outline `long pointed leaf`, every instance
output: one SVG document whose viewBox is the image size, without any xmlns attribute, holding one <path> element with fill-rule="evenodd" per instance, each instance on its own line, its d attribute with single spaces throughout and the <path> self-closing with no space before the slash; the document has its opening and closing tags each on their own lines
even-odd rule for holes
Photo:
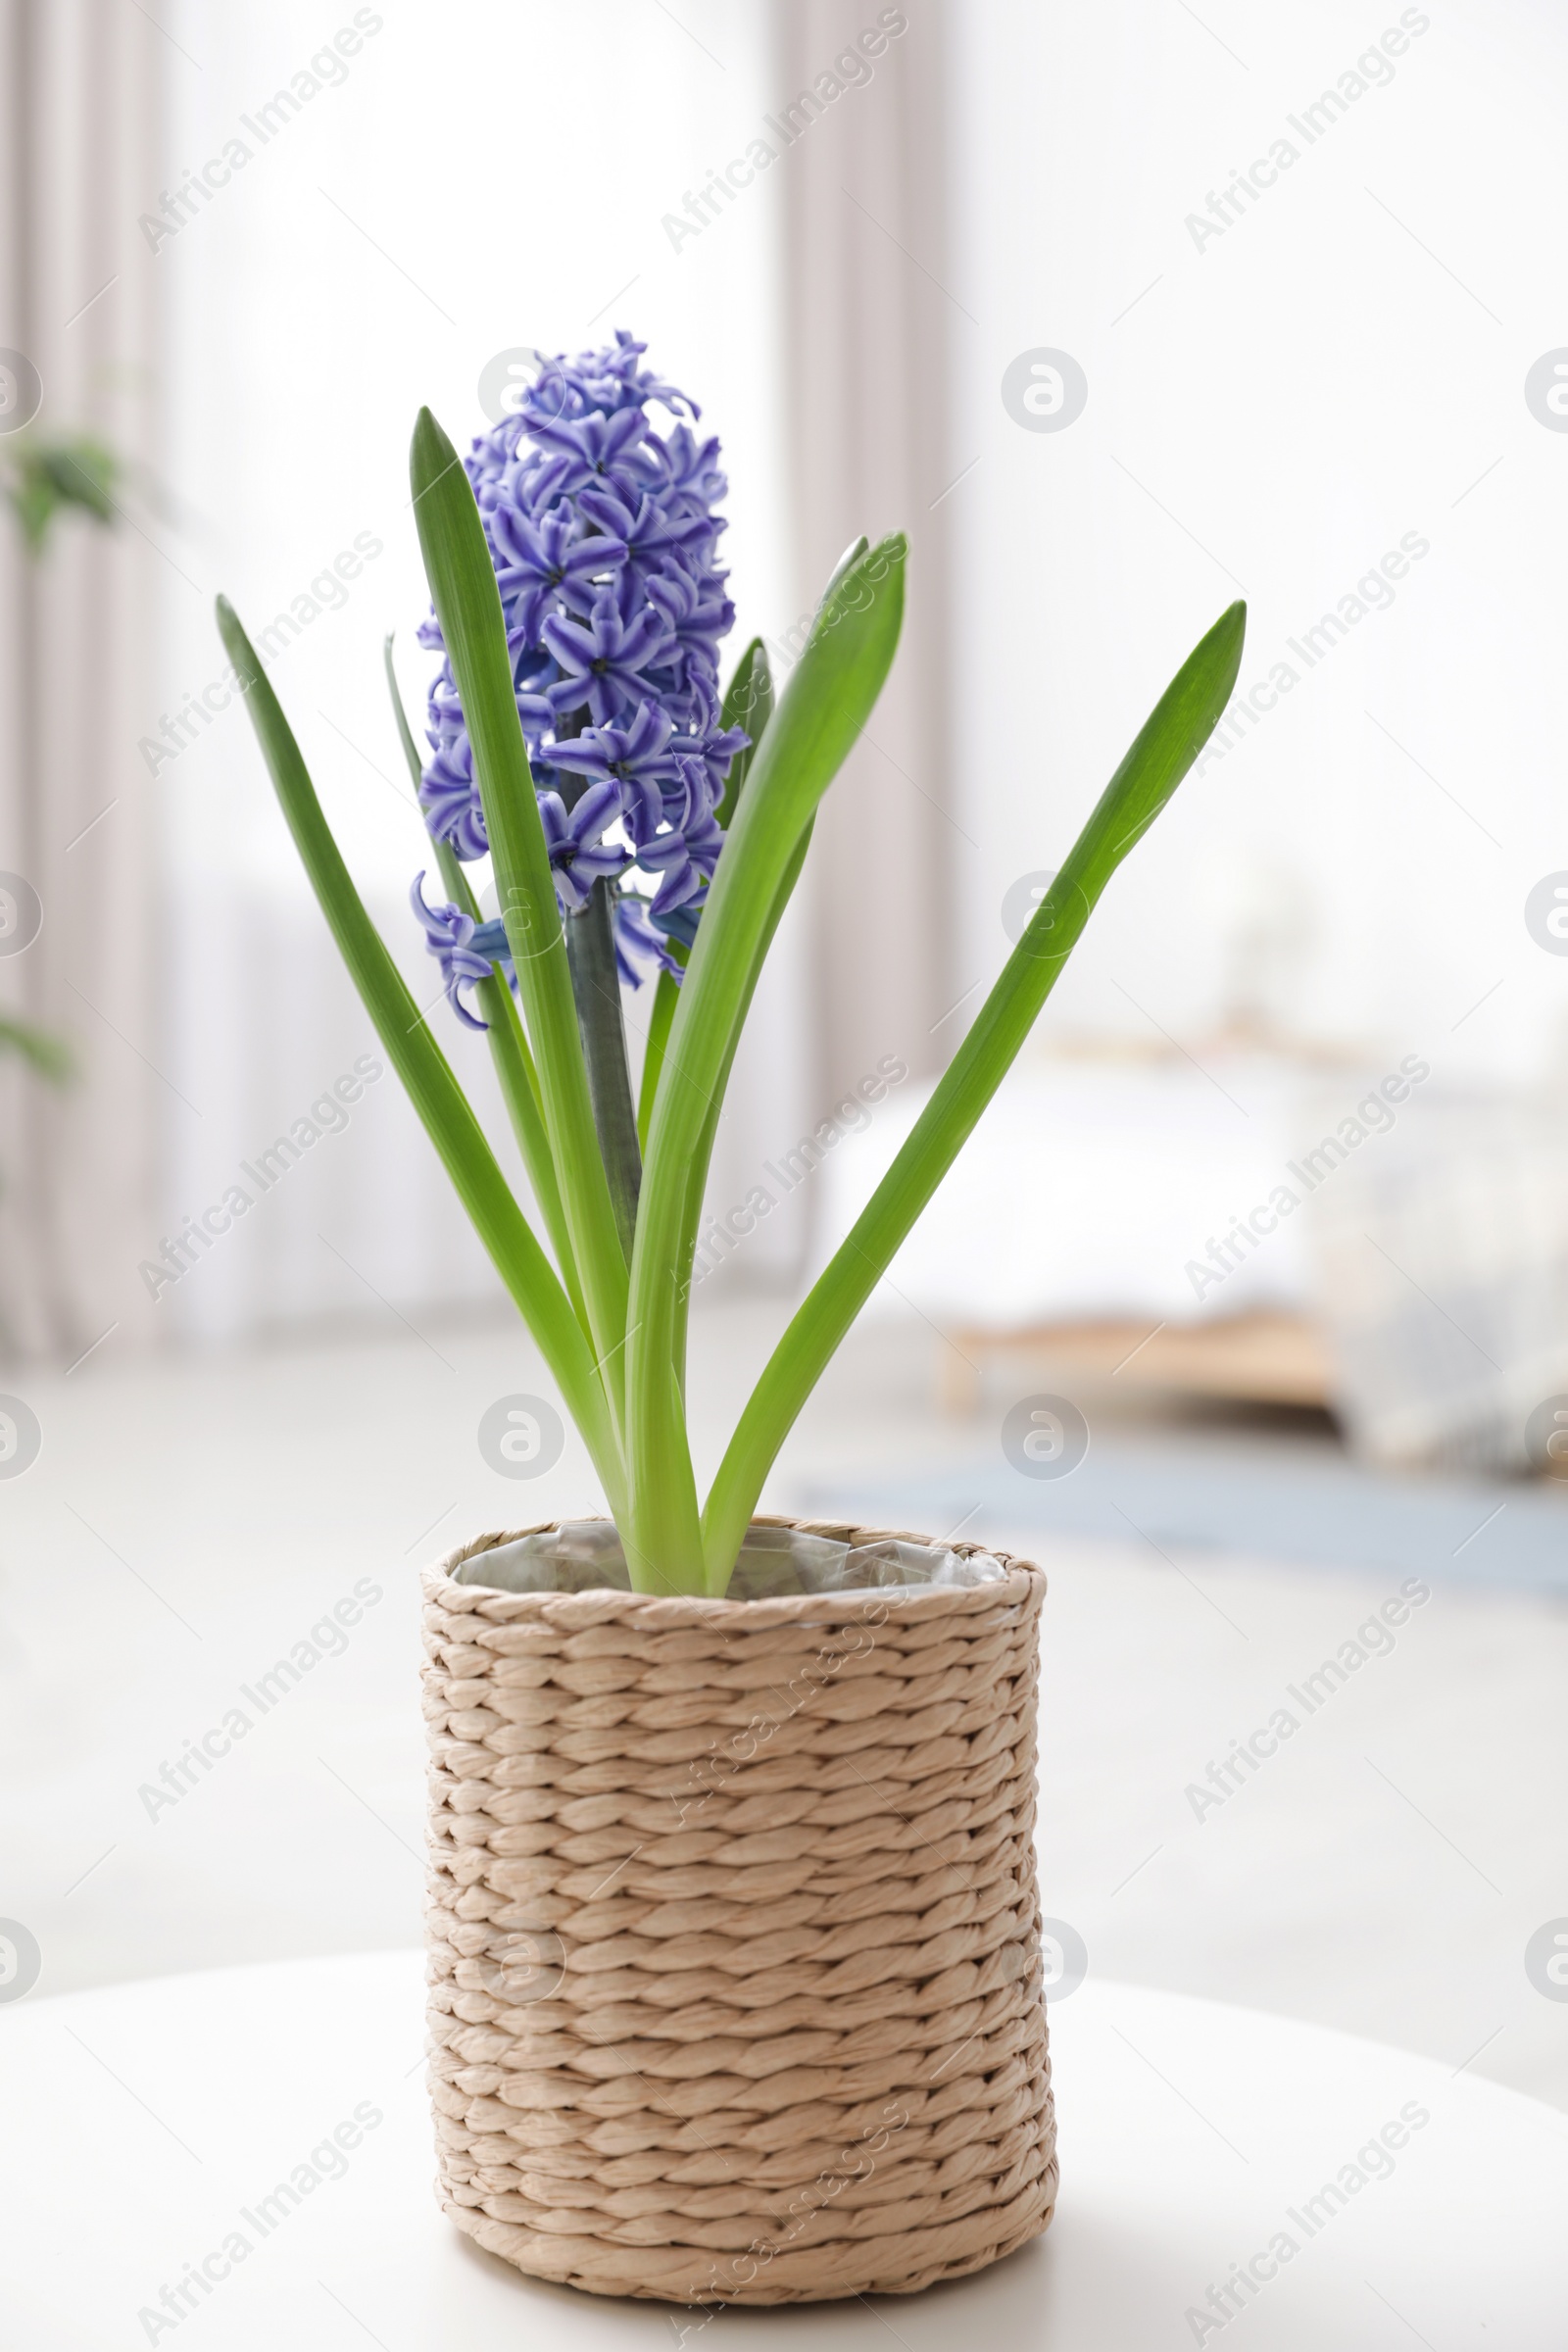
<svg viewBox="0 0 1568 2352">
<path fill-rule="evenodd" d="M 518 978 L 538 1072 L 544 1116 L 594 1336 L 612 1401 L 619 1416 L 626 1327 L 627 1272 L 596 1133 L 561 918 L 515 700 L 496 576 L 471 488 L 451 442 L 427 409 L 419 412 L 411 448 L 411 483 L 424 565 L 467 727 L 494 863 L 501 910 Z"/>
<path fill-rule="evenodd" d="M 236 673 L 282 809 L 327 922 L 382 1043 L 469 1215 L 551 1368 L 589 1449 L 613 1510 L 623 1507 L 624 1480 L 617 1440 L 590 1348 L 565 1294 L 513 1195 L 468 1103 L 361 900 L 328 826 L 291 729 L 237 616 L 225 597 L 217 602 L 218 628 Z"/>
<path fill-rule="evenodd" d="M 700 1531 L 689 1501 L 693 1484 L 686 1437 L 670 1373 L 680 1311 L 678 1286 L 706 1167 L 703 1150 L 781 885 L 806 826 L 863 725 L 891 664 L 902 619 L 905 542 L 897 536 L 848 565 L 822 604 L 809 639 L 763 736 L 717 866 L 681 993 L 652 1121 L 633 1264 L 628 1335 L 628 1460 L 638 1547 L 679 1588 L 693 1588 L 701 1577 Z"/>
<path fill-rule="evenodd" d="M 765 647 L 760 639 L 753 639 L 746 648 L 735 668 L 721 705 L 720 728 L 744 727 L 751 743 L 731 760 L 722 800 L 715 813 L 719 826 L 728 831 L 751 766 L 774 707 L 774 688 Z M 678 1001 L 679 984 L 668 971 L 661 971 L 651 1015 L 639 1093 L 638 1139 L 644 1156 L 669 1034 Z M 676 945 L 671 951 L 683 964 L 686 952 Z"/>
<path fill-rule="evenodd" d="M 669 1033 L 678 1002 L 679 984 L 669 971 L 661 968 L 655 990 L 646 1041 L 638 1102 L 638 1142 L 645 1158 L 654 1106 L 662 1070 Z M 678 961 L 684 957 L 684 951 L 678 943 L 671 943 L 670 950 Z"/>
<path fill-rule="evenodd" d="M 513 994 L 494 965 L 490 977 L 476 985 L 480 1012 L 487 1025 L 487 1039 L 509 1117 L 567 1292 L 586 1334 L 590 1327 L 540 1105 L 537 1075 Z M 405 711 L 393 662 L 393 638 L 388 634 L 383 647 L 385 672 L 399 738 L 416 794 L 423 766 Z M 482 917 L 463 867 L 447 841 L 431 843 L 450 901 L 476 922 Z"/>
<path fill-rule="evenodd" d="M 962 1045 L 871 1200 L 793 1319 L 749 1401 L 719 1469 L 703 1518 L 708 1591 L 721 1593 L 768 1469 L 813 1386 L 1008 1070 L 1110 875 L 1165 805 L 1206 742 L 1235 686 L 1245 631 L 1245 606 L 1238 602 L 1225 612 L 1188 659 L 1129 750 L 1023 935 Z"/>
<path fill-rule="evenodd" d="M 678 1268 L 676 1320 L 672 1344 L 673 1358 L 684 1391 L 690 1298 L 703 1201 L 718 1120 L 741 1032 L 771 943 L 802 871 L 811 837 L 814 818 L 804 830 L 778 891 L 767 927 L 758 947 L 728 1052 L 693 1163 L 683 1235 L 683 1254 Z"/>
<path fill-rule="evenodd" d="M 716 821 L 726 832 L 731 825 L 743 789 L 775 706 L 775 690 L 765 646 L 760 638 L 751 640 L 736 664 L 722 702 L 719 722 L 721 729 L 740 727 L 749 735 L 751 744 L 733 757 L 725 782 L 725 791 L 716 812 Z"/>
</svg>

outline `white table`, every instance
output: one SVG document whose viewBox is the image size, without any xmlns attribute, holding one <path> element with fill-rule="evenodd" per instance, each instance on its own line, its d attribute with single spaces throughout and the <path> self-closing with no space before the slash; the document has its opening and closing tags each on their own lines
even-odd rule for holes
<svg viewBox="0 0 1568 2352">
<path fill-rule="evenodd" d="M 1568 2117 L 1494 2085 L 1387 2047 L 1195 1999 L 1090 1981 L 1052 2010 L 1063 2188 L 1048 2236 L 994 2271 L 912 2298 L 703 2317 L 539 2285 L 477 2251 L 439 2213 L 422 2079 L 422 1965 L 405 1952 L 253 1967 L 119 1986 L 0 2007 L 0 2342 L 21 2352 L 1159 2352 L 1221 2342 L 1225 2352 L 1559 2352 L 1568 2339 Z M 1293 2217 L 1403 2109 L 1429 2118 L 1312 2235 Z M 1221 2326 L 1190 2313 L 1281 2230 L 1299 2250 Z M 163 2289 L 206 2260 L 220 2275 L 236 2229 L 250 2252 L 167 2325 L 150 2322 Z M 256 2208 L 302 2161 L 326 2177 L 262 2235 Z"/>
</svg>

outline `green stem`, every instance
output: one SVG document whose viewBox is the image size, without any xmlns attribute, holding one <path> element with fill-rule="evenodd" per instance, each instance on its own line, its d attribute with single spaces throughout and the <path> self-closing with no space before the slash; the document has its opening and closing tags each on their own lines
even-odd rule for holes
<svg viewBox="0 0 1568 2352">
<path fill-rule="evenodd" d="M 567 954 L 594 1121 L 619 1237 L 628 1264 L 633 1249 L 641 1172 L 638 1127 L 633 1104 L 612 929 L 612 902 L 608 883 L 602 878 L 594 883 L 587 905 L 569 917 L 565 925 Z"/>
</svg>

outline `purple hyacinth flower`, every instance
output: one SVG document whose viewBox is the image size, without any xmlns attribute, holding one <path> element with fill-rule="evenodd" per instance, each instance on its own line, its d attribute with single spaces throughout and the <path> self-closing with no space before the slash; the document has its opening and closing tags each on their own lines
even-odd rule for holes
<svg viewBox="0 0 1568 2352">
<path fill-rule="evenodd" d="M 621 814 L 621 796 L 618 784 L 607 780 L 591 785 L 569 812 L 561 796 L 552 790 L 538 794 L 539 813 L 560 900 L 567 911 L 575 912 L 586 905 L 594 883 L 599 879 L 615 880 L 630 862 L 626 849 L 603 843 L 601 835 Z"/>
<path fill-rule="evenodd" d="M 564 357 L 546 362 L 536 382 L 524 393 L 518 404 L 531 424 L 539 420 L 573 419 L 594 412 L 605 415 L 656 401 L 674 412 L 683 411 L 695 417 L 701 415 L 697 404 L 679 390 L 637 365 L 648 346 L 622 329 L 616 329 L 614 344 L 568 362 Z"/>
<path fill-rule="evenodd" d="M 585 387 L 591 383 L 595 399 L 609 411 L 612 402 L 602 396 L 613 385 L 620 405 L 644 405 L 654 400 L 673 412 L 683 411 L 696 419 L 702 412 L 694 400 L 649 370 L 639 369 L 637 363 L 649 346 L 623 329 L 616 329 L 614 343 L 594 356 L 594 366 L 582 377 Z"/>
<path fill-rule="evenodd" d="M 429 907 L 422 894 L 423 869 L 411 887 L 410 902 L 424 931 L 427 950 L 438 960 L 448 1000 L 461 1020 L 471 1029 L 484 1030 L 488 1025 L 466 1007 L 462 997 L 463 988 L 492 975 L 492 958 L 474 949 L 475 921 L 453 904 Z M 514 977 L 509 958 L 503 965 L 510 984 Z"/>
<path fill-rule="evenodd" d="M 706 892 L 703 898 L 689 902 L 657 917 L 653 926 L 672 943 L 677 943 L 686 950 L 688 956 L 695 942 L 699 920 L 706 898 Z"/>
<path fill-rule="evenodd" d="M 489 847 L 477 786 L 472 773 L 471 749 L 466 733 L 436 749 L 422 770 L 417 794 L 431 838 L 450 842 L 456 855 L 466 861 L 483 856 Z"/>
<path fill-rule="evenodd" d="M 505 471 L 489 492 L 489 504 L 479 501 L 487 520 L 504 508 L 511 508 L 537 520 L 562 502 L 567 480 L 576 468 L 576 461 L 564 453 L 546 454 L 530 448 L 525 458 Z"/>
<path fill-rule="evenodd" d="M 532 425 L 533 436 L 548 457 L 562 462 L 552 487 L 556 495 L 576 493 L 587 487 L 605 487 L 636 497 L 640 481 L 633 455 L 650 430 L 640 407 L 628 407 L 611 416 L 589 415 L 578 420 L 542 420 Z"/>
<path fill-rule="evenodd" d="M 653 446 L 650 453 L 659 468 L 662 488 L 705 509 L 712 507 L 727 494 L 728 482 L 718 466 L 719 444 L 715 436 L 700 444 L 687 426 L 679 424 L 666 443 Z"/>
<path fill-rule="evenodd" d="M 722 593 L 723 573 L 711 571 L 700 578 L 673 564 L 647 583 L 647 600 L 661 614 L 676 650 L 681 684 L 694 687 L 699 678 L 711 687 L 716 677 L 718 641 L 733 623 L 734 607 Z"/>
<path fill-rule="evenodd" d="M 751 738 L 739 726 L 721 730 L 717 725 L 717 696 L 706 679 L 694 678 L 693 683 L 703 702 L 702 721 L 690 732 L 673 735 L 668 749 L 677 759 L 694 758 L 702 761 L 709 783 L 711 799 L 715 805 L 721 800 L 733 757 L 750 746 Z"/>
<path fill-rule="evenodd" d="M 549 746 L 549 757 L 557 766 L 616 785 L 634 842 L 653 835 L 662 817 L 664 790 L 680 781 L 667 750 L 673 731 L 669 717 L 654 703 L 642 702 L 627 726 L 596 727 Z"/>
<path fill-rule="evenodd" d="M 663 875 L 650 910 L 656 919 L 696 899 L 707 888 L 725 839 L 715 817 L 706 770 L 701 760 L 690 757 L 677 760 L 678 788 L 664 799 L 664 814 L 671 829 L 638 844 L 638 862 L 644 867 Z"/>
<path fill-rule="evenodd" d="M 463 731 L 465 723 L 461 704 L 449 661 L 444 662 L 430 689 L 428 704 L 429 739 L 433 744 L 447 742 Z"/>
<path fill-rule="evenodd" d="M 678 985 L 683 976 L 683 966 L 669 951 L 667 941 L 650 920 L 647 902 L 635 893 L 624 892 L 615 901 L 613 908 L 613 935 L 618 976 L 623 984 L 639 988 L 647 974 L 645 966 L 650 961 L 654 967 L 668 972 Z"/>
<path fill-rule="evenodd" d="M 702 561 L 710 550 L 720 526 L 717 519 L 702 512 L 678 514 L 646 495 L 630 503 L 604 489 L 585 489 L 576 501 L 581 512 L 612 542 L 624 548 L 626 564 L 641 589 L 669 567 L 672 556 Z"/>
<path fill-rule="evenodd" d="M 542 638 L 564 673 L 560 682 L 548 690 L 551 707 L 559 713 L 588 706 L 594 725 L 605 726 L 624 710 L 635 708 L 648 689 L 642 670 L 659 664 L 669 644 L 664 624 L 657 611 L 645 604 L 626 616 L 612 586 L 596 596 L 589 620 L 584 623 L 560 613 L 544 619 Z"/>
<path fill-rule="evenodd" d="M 715 509 L 726 490 L 716 442 L 690 429 L 698 406 L 642 365 L 646 345 L 619 329 L 609 345 L 549 360 L 514 411 L 475 440 L 465 463 L 495 566 L 517 708 L 563 909 L 586 905 L 593 880 L 605 877 L 613 902 L 616 961 L 626 982 L 638 981 L 649 957 L 673 970 L 665 937 L 691 944 L 722 839 L 714 812 L 733 758 L 749 738 L 718 726 L 718 644 L 735 617 L 715 553 L 725 524 Z M 428 828 L 467 859 L 489 848 L 467 729 L 449 662 L 443 661 L 429 696 L 429 756 L 419 787 Z M 447 909 L 439 915 L 445 953 L 479 959 L 505 946 L 494 924 L 464 941 Z M 629 866 L 658 878 L 654 901 L 632 893 Z M 441 631 L 432 618 L 420 640 L 444 656 Z M 603 840 L 618 817 L 631 847 Z M 646 412 L 659 403 L 673 420 L 660 430 Z"/>
<path fill-rule="evenodd" d="M 627 546 L 602 526 L 599 536 L 581 537 L 575 517 L 559 507 L 536 522 L 513 509 L 497 507 L 490 536 L 498 563 L 497 583 L 505 604 L 515 596 L 509 623 L 509 643 L 520 650 L 538 645 L 540 622 L 557 596 L 582 613 L 589 613 L 608 573 L 620 569 L 627 558 Z"/>
</svg>

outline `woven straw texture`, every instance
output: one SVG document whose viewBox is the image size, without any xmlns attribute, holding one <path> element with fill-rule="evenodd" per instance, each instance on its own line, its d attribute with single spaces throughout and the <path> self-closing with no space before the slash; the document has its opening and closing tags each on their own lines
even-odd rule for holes
<svg viewBox="0 0 1568 2352">
<path fill-rule="evenodd" d="M 1047 2228 L 1057 2186 L 1033 1848 L 1041 1571 L 1014 1560 L 1004 1583 L 728 1602 L 619 1593 L 514 1594 L 451 1581 L 459 1564 L 511 1535 L 479 1538 L 425 1575 L 425 1706 L 431 1743 L 429 2001 L 440 2197 L 462 2230 L 523 2272 L 585 2289 L 702 2306 L 910 2291 L 986 2267 Z M 889 1531 L 786 1521 L 857 1544 Z"/>
</svg>

